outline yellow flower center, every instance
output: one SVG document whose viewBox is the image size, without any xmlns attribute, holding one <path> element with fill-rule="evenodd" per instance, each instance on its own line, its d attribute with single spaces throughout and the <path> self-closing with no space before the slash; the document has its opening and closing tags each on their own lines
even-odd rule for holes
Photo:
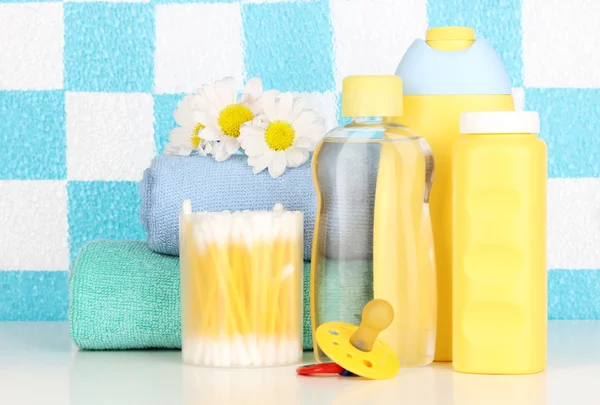
<svg viewBox="0 0 600 405">
<path fill-rule="evenodd" d="M 201 139 L 198 135 L 198 134 L 202 128 L 203 130 L 204 126 L 200 123 L 198 123 L 194 128 L 192 134 L 190 135 L 191 139 L 191 143 L 194 148 L 198 148 L 198 147 L 200 143 Z"/>
<path fill-rule="evenodd" d="M 291 125 L 286 122 L 278 121 L 270 123 L 265 132 L 265 138 L 266 142 L 271 149 L 277 151 L 285 150 L 292 146 L 293 142 L 295 138 L 295 132 Z"/>
<path fill-rule="evenodd" d="M 247 106 L 239 104 L 231 104 L 223 109 L 220 114 L 218 120 L 219 125 L 224 134 L 235 138 L 239 137 L 241 124 L 252 120 L 253 116 L 252 111 Z"/>
</svg>

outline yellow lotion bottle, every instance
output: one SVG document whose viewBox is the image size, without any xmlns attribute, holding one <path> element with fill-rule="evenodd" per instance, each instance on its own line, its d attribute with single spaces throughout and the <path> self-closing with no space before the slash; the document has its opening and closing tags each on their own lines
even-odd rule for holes
<svg viewBox="0 0 600 405">
<path fill-rule="evenodd" d="M 515 110 L 510 80 L 498 55 L 485 39 L 476 39 L 474 30 L 467 27 L 439 27 L 427 30 L 426 40 L 416 39 L 403 57 L 395 73 L 404 80 L 404 114 L 393 120 L 412 129 L 424 137 L 430 146 L 435 160 L 435 175 L 430 198 L 430 208 L 435 248 L 438 287 L 437 332 L 435 361 L 452 361 L 452 233 L 452 145 L 459 135 L 459 119 L 462 112 L 474 111 Z"/>
<path fill-rule="evenodd" d="M 547 151 L 544 141 L 538 138 L 539 118 L 536 112 L 495 112 L 464 113 L 461 117 L 461 134 L 453 147 L 453 289 L 453 321 L 453 366 L 456 371 L 467 373 L 492 374 L 528 374 L 542 371 L 546 365 L 547 331 L 546 213 Z"/>
</svg>

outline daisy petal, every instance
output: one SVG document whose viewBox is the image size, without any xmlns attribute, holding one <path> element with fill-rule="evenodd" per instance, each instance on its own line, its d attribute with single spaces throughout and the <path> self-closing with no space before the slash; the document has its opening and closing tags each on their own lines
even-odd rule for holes
<svg viewBox="0 0 600 405">
<path fill-rule="evenodd" d="M 302 98 L 295 98 L 292 110 L 288 119 L 290 123 L 291 122 L 295 121 L 303 110 L 306 104 L 306 101 Z"/>
<path fill-rule="evenodd" d="M 179 143 L 179 144 L 184 143 L 188 143 L 190 142 L 192 130 L 188 128 L 177 127 L 172 130 L 169 135 L 168 139 L 170 142 Z"/>
<path fill-rule="evenodd" d="M 266 115 L 261 114 L 254 118 L 251 125 L 262 130 L 265 130 L 269 124 L 268 117 L 267 119 Z"/>
<path fill-rule="evenodd" d="M 243 90 L 242 94 L 248 96 L 250 100 L 255 100 L 259 98 L 263 90 L 262 85 L 262 79 L 258 77 L 254 77 L 249 80 L 246 84 Z"/>
<path fill-rule="evenodd" d="M 207 126 L 200 131 L 198 135 L 202 138 L 209 141 L 216 141 L 221 139 L 223 135 L 220 131 L 216 129 L 216 127 L 211 126 Z"/>
<path fill-rule="evenodd" d="M 311 139 L 318 140 L 322 139 L 325 134 L 326 131 L 324 126 L 320 124 L 317 123 L 307 126 L 303 132 L 304 133 L 306 133 Z"/>
<path fill-rule="evenodd" d="M 214 143 L 211 141 L 212 142 L 208 142 L 203 140 L 201 141 L 202 145 L 202 148 L 205 153 L 208 154 L 212 153 L 214 147 Z"/>
<path fill-rule="evenodd" d="M 279 151 L 274 153 L 271 161 L 268 166 L 268 170 L 271 177 L 276 178 L 280 176 L 284 173 L 287 164 L 286 153 L 283 151 Z"/>
<path fill-rule="evenodd" d="M 217 111 L 221 111 L 228 104 L 223 103 L 220 98 L 215 85 L 206 85 L 203 90 L 203 94 L 207 100 Z"/>
<path fill-rule="evenodd" d="M 173 113 L 173 116 L 177 124 L 182 127 L 193 127 L 195 124 L 192 117 L 192 101 L 191 96 L 186 96 L 183 100 L 179 101 L 178 105 L 176 109 Z"/>
<path fill-rule="evenodd" d="M 261 100 L 260 98 L 256 100 L 252 101 L 246 96 L 242 96 L 240 103 L 246 105 L 252 111 L 253 115 L 256 115 L 262 112 L 262 107 Z"/>
<path fill-rule="evenodd" d="M 199 123 L 206 127 L 210 126 L 217 127 L 218 123 L 217 117 L 205 111 L 193 111 L 192 116 L 192 117 L 195 122 L 193 126 L 191 127 L 193 127 L 198 123 Z"/>
<path fill-rule="evenodd" d="M 324 126 L 322 127 L 326 127 L 326 122 L 324 118 L 322 117 L 318 117 L 315 121 L 315 123 Z"/>
<path fill-rule="evenodd" d="M 228 136 L 221 142 L 224 142 L 225 149 L 227 153 L 231 155 L 235 153 L 239 150 L 240 146 L 239 142 L 238 142 L 237 138 L 229 137 Z"/>
<path fill-rule="evenodd" d="M 303 164 L 307 161 L 309 156 L 308 151 L 303 150 L 291 147 L 286 152 L 287 166 L 293 168 L 298 167 Z"/>
<path fill-rule="evenodd" d="M 253 166 L 253 174 L 257 174 L 261 172 L 266 169 L 271 161 L 272 157 L 272 155 L 269 150 L 264 155 L 256 157 L 249 157 L 248 160 L 248 164 L 252 166 Z"/>
<path fill-rule="evenodd" d="M 235 82 L 232 77 L 227 77 L 221 80 L 220 80 L 215 83 L 215 89 L 217 93 L 222 104 L 226 106 L 232 104 L 236 102 L 236 97 Z"/>
<path fill-rule="evenodd" d="M 277 104 L 277 119 L 283 121 L 288 121 L 292 110 L 294 98 L 292 92 L 288 92 L 281 94 L 279 101 Z"/>
<path fill-rule="evenodd" d="M 184 147 L 180 145 L 171 143 L 169 143 L 165 146 L 164 151 L 164 155 L 179 156 L 189 156 L 193 151 L 192 149 Z"/>
<path fill-rule="evenodd" d="M 269 121 L 275 121 L 279 118 L 277 116 L 276 99 L 278 92 L 276 91 L 268 91 L 263 93 L 260 99 L 262 108 L 262 110 L 266 116 Z"/>
<path fill-rule="evenodd" d="M 246 123 L 241 126 L 240 131 L 240 137 L 238 138 L 257 137 L 264 137 L 264 128 L 262 128 L 262 129 L 251 124 Z"/>
<path fill-rule="evenodd" d="M 210 113 L 212 115 L 217 116 L 220 110 L 218 110 L 216 106 L 211 103 L 206 95 L 203 93 L 195 97 L 193 108 L 194 111 L 199 110 Z"/>
<path fill-rule="evenodd" d="M 231 155 L 226 152 L 226 150 L 225 145 L 221 142 L 214 146 L 213 154 L 216 161 L 221 162 L 227 160 Z"/>
<path fill-rule="evenodd" d="M 298 132 L 302 132 L 304 128 L 314 123 L 314 122 L 318 117 L 316 111 L 304 109 L 299 115 L 297 119 L 292 122 L 293 128 Z"/>
<path fill-rule="evenodd" d="M 198 95 L 190 95 L 190 101 L 189 103 L 191 110 L 199 110 L 202 105 L 203 100 L 205 100 L 205 97 Z"/>
<path fill-rule="evenodd" d="M 245 140 L 242 144 L 245 154 L 250 157 L 260 156 L 268 149 L 268 145 L 265 143 L 263 138 L 257 137 L 250 137 Z"/>
<path fill-rule="evenodd" d="M 294 140 L 293 146 L 297 148 L 301 148 L 308 149 L 311 145 L 313 142 L 309 139 L 305 137 L 299 136 Z"/>
</svg>

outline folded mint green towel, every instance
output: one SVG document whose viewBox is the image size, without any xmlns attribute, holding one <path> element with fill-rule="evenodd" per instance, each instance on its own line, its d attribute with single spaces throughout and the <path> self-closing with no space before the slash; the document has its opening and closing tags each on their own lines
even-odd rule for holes
<svg viewBox="0 0 600 405">
<path fill-rule="evenodd" d="M 181 333 L 179 279 L 179 258 L 155 253 L 148 248 L 144 241 L 92 241 L 82 247 L 71 269 L 69 321 L 72 340 L 80 349 L 97 350 L 164 348 L 177 349 L 181 347 Z M 305 262 L 304 273 L 304 349 L 312 350 L 312 340 L 310 324 L 309 285 L 310 264 Z"/>
</svg>

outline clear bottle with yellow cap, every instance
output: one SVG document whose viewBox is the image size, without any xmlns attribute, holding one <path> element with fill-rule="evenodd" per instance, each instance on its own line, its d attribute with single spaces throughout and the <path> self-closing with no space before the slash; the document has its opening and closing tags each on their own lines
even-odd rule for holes
<svg viewBox="0 0 600 405">
<path fill-rule="evenodd" d="M 511 84 L 500 57 L 485 39 L 477 38 L 473 29 L 466 27 L 438 27 L 427 30 L 426 40 L 416 39 L 405 53 L 395 73 L 404 80 L 404 114 L 394 120 L 413 128 L 425 138 L 431 147 L 436 163 L 436 180 L 431 191 L 431 214 L 436 253 L 438 290 L 438 314 L 437 337 L 435 361 L 452 361 L 452 225 L 452 146 L 459 135 L 459 121 L 461 113 L 473 111 L 501 111 L 514 110 Z"/>
<path fill-rule="evenodd" d="M 433 360 L 436 328 L 436 282 L 433 243 L 428 204 L 433 172 L 433 159 L 427 141 L 405 126 L 393 123 L 391 117 L 400 116 L 403 110 L 402 81 L 397 75 L 381 76 L 353 76 L 343 79 L 342 110 L 344 116 L 353 118 L 351 122 L 328 133 L 317 147 L 313 157 L 313 174 L 317 197 L 317 216 L 314 234 L 311 269 L 311 309 L 314 351 L 317 362 L 329 361 L 313 335 L 321 324 L 334 321 L 359 325 L 363 307 L 373 298 L 383 299 L 391 304 L 396 315 L 392 323 L 380 336 L 397 353 L 401 366 L 416 366 L 429 364 Z"/>
</svg>

